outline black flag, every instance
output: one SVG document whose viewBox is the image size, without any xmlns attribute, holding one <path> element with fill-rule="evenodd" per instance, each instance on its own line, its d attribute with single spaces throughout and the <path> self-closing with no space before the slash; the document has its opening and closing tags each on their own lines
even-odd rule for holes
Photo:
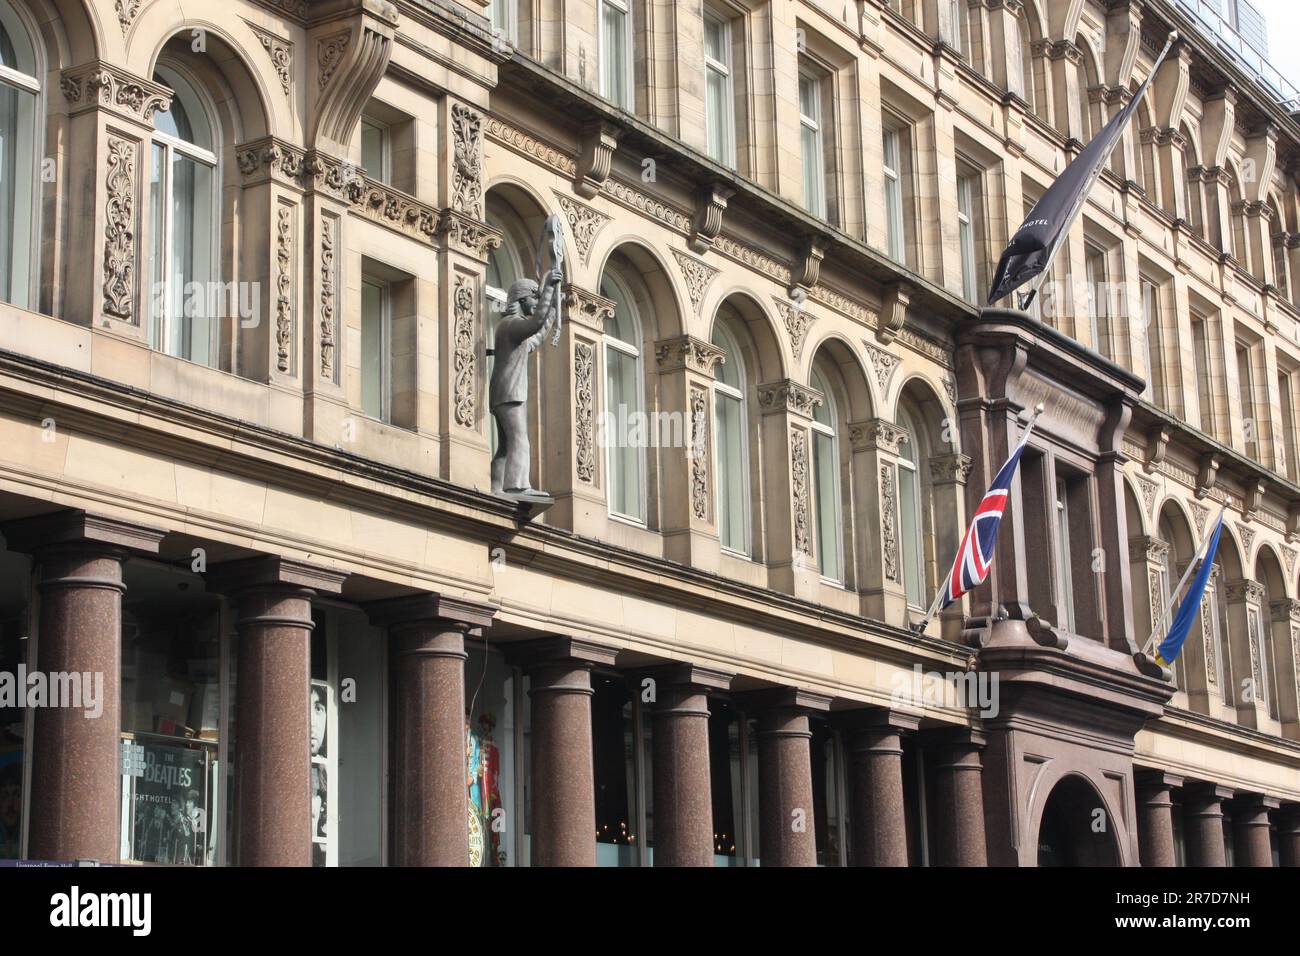
<svg viewBox="0 0 1300 956">
<path fill-rule="evenodd" d="M 1000 258 L 988 297 L 990 306 L 1047 269 L 1074 220 L 1090 188 L 1121 136 L 1177 34 L 1172 32 L 1147 78 L 1127 103 L 1084 148 L 1076 159 L 1070 163 L 1029 212 L 1025 221 L 1015 233 Z"/>
</svg>

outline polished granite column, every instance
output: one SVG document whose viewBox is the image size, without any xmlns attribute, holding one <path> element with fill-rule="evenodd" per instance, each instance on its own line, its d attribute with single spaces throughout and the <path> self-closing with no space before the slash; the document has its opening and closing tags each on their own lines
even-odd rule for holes
<svg viewBox="0 0 1300 956">
<path fill-rule="evenodd" d="M 653 680 L 654 700 L 651 705 L 652 731 L 654 834 L 654 865 L 658 867 L 679 866 L 710 867 L 714 861 L 714 836 L 709 749 L 709 692 L 726 689 L 730 682 L 729 675 L 684 663 L 651 669 L 642 674 L 636 691 L 641 692 L 647 680 Z"/>
<path fill-rule="evenodd" d="M 235 808 L 238 815 L 236 861 L 239 866 L 310 866 L 312 858 L 310 727 L 310 640 L 313 629 L 312 602 L 317 593 L 339 593 L 345 574 L 269 555 L 217 566 L 209 573 L 213 589 L 230 595 L 236 608 L 238 639 L 236 685 Z"/>
<path fill-rule="evenodd" d="M 1140 864 L 1144 867 L 1176 867 L 1176 856 L 1174 836 L 1172 791 L 1183 784 L 1182 777 L 1160 771 L 1142 770 L 1135 775 L 1137 816 L 1140 856 Z"/>
<path fill-rule="evenodd" d="M 1183 795 L 1185 835 L 1187 846 L 1187 866 L 1192 867 L 1223 867 L 1226 863 L 1222 802 L 1232 797 L 1233 789 L 1206 782 L 1185 785 Z"/>
<path fill-rule="evenodd" d="M 34 709 L 31 748 L 31 800 L 27 858 L 34 860 L 62 861 L 91 860 L 111 864 L 120 860 L 120 758 L 121 603 L 124 592 L 123 565 L 130 553 L 156 554 L 165 532 L 79 511 L 65 511 L 5 524 L 4 531 L 10 550 L 34 554 L 37 563 L 40 603 L 34 671 L 81 675 L 81 700 Z"/>
<path fill-rule="evenodd" d="M 856 713 L 845 722 L 849 730 L 849 775 L 851 790 L 850 818 L 853 836 L 853 862 L 856 867 L 904 867 L 908 865 L 902 774 L 902 735 L 916 730 L 920 720 L 914 715 L 881 709 Z"/>
<path fill-rule="evenodd" d="M 1233 832 L 1236 865 L 1246 867 L 1273 867 L 1270 836 L 1270 811 L 1279 808 L 1279 800 L 1260 794 L 1239 794 L 1232 804 Z"/>
<path fill-rule="evenodd" d="M 984 735 L 967 727 L 937 732 L 927 739 L 926 754 L 933 768 L 936 838 L 932 861 L 935 866 L 987 867 L 986 837 L 984 825 L 982 752 L 985 745 Z"/>
<path fill-rule="evenodd" d="M 373 624 L 388 628 L 393 730 L 392 774 L 394 864 L 401 866 L 468 866 L 469 858 L 468 800 L 466 751 L 465 636 L 490 625 L 495 608 L 436 594 L 421 594 L 369 603 L 365 609 Z"/>
</svg>

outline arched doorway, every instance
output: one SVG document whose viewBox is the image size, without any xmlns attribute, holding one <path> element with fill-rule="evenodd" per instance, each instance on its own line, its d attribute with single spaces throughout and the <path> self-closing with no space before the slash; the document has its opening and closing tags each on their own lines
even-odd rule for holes
<svg viewBox="0 0 1300 956">
<path fill-rule="evenodd" d="M 1097 791 L 1081 777 L 1071 776 L 1060 781 L 1049 795 L 1040 821 L 1037 845 L 1037 865 L 1041 867 L 1060 866 L 1119 866 L 1119 857 L 1113 821 Z"/>
</svg>

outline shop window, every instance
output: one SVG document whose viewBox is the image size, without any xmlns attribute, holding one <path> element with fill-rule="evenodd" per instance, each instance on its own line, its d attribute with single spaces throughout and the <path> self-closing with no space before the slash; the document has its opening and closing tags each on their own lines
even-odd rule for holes
<svg viewBox="0 0 1300 956">
<path fill-rule="evenodd" d="M 122 617 L 121 727 L 123 746 L 123 771 L 121 783 L 121 857 L 122 861 L 171 865 L 210 866 L 224 864 L 224 831 L 220 825 L 227 791 L 222 782 L 225 759 L 222 746 L 223 713 L 222 662 L 229 652 L 228 624 L 221 599 L 206 592 L 201 578 L 179 569 L 135 559 L 126 565 Z"/>
<path fill-rule="evenodd" d="M 0 704 L 0 860 L 21 858 L 23 845 L 25 748 L 23 743 L 31 737 L 29 719 L 32 711 L 15 701 Z M 28 662 L 31 649 L 30 596 L 31 566 L 29 558 L 15 553 L 0 550 L 0 674 L 17 674 Z"/>
<path fill-rule="evenodd" d="M 709 739 L 710 778 L 714 837 L 714 867 L 745 866 L 746 852 L 743 830 L 745 826 L 744 758 L 742 721 L 739 714 L 727 701 L 710 698 Z"/>
<path fill-rule="evenodd" d="M 596 815 L 597 866 L 641 866 L 638 820 L 637 739 L 634 700 L 620 677 L 597 673 L 592 675 L 593 690 L 592 710 L 594 790 Z"/>
<path fill-rule="evenodd" d="M 813 823 L 817 864 L 830 867 L 846 866 L 847 825 L 843 810 L 846 806 L 842 748 L 839 735 L 824 719 L 812 719 L 811 761 L 813 790 Z"/>
<path fill-rule="evenodd" d="M 521 802 L 517 797 L 516 761 L 520 742 L 516 735 L 522 703 L 517 697 L 521 682 L 519 672 L 507 665 L 502 654 L 477 643 L 470 643 L 466 668 L 466 719 L 470 865 L 476 867 L 501 867 L 517 865 L 515 838 L 517 827 L 516 809 Z"/>
</svg>

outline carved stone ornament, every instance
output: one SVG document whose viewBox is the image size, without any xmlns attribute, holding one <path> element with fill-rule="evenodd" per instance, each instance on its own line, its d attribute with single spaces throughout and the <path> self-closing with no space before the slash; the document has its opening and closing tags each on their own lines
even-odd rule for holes
<svg viewBox="0 0 1300 956">
<path fill-rule="evenodd" d="M 155 114 L 170 109 L 173 92 L 164 85 L 135 76 L 105 61 L 97 60 L 88 64 L 64 71 L 60 79 L 60 88 L 74 115 L 87 109 L 98 107 L 108 109 L 134 121 L 151 125 Z"/>
<path fill-rule="evenodd" d="M 707 392 L 703 389 L 692 387 L 690 397 L 691 433 L 691 491 L 692 511 L 696 519 L 704 521 L 708 518 L 709 449 L 708 430 Z"/>
<path fill-rule="evenodd" d="M 106 176 L 107 198 L 103 261 L 103 313 L 127 321 L 134 321 L 135 293 L 136 224 L 134 204 L 136 191 L 136 143 L 110 136 L 108 140 L 107 171 Z"/>
<path fill-rule="evenodd" d="M 455 278 L 453 297 L 454 315 L 453 358 L 455 422 L 465 428 L 474 428 L 476 415 L 475 329 L 476 305 L 476 282 L 474 277 L 458 272 Z"/>
<path fill-rule="evenodd" d="M 782 381 L 758 386 L 758 405 L 765 411 L 783 411 L 792 412 L 811 419 L 815 408 L 823 402 L 823 396 L 814 390 L 787 379 Z"/>
<path fill-rule="evenodd" d="M 334 357 L 335 351 L 335 320 L 336 292 L 335 249 L 337 221 L 328 216 L 323 216 L 320 225 L 321 244 L 320 257 L 320 372 L 322 379 L 328 382 L 336 382 Z"/>
<path fill-rule="evenodd" d="M 793 523 L 795 552 L 811 555 L 810 515 L 809 478 L 809 454 L 807 433 L 803 428 L 791 427 L 790 433 Z"/>
<path fill-rule="evenodd" d="M 594 367 L 595 347 L 591 344 L 579 341 L 574 345 L 575 449 L 575 467 L 578 480 L 586 484 L 595 485 L 596 461 L 594 434 Z"/>
<path fill-rule="evenodd" d="M 785 299 L 775 298 L 775 302 L 781 315 L 784 327 L 790 338 L 793 357 L 796 361 L 800 360 L 808 331 L 814 320 L 813 316 L 804 309 L 802 301 L 791 302 Z"/>
<path fill-rule="evenodd" d="M 655 352 L 658 366 L 664 372 L 686 369 L 712 376 L 717 365 L 725 361 L 725 352 L 720 348 L 688 334 L 671 339 L 661 340 L 655 344 Z"/>
<path fill-rule="evenodd" d="M 880 480 L 882 540 L 885 575 L 888 580 L 896 582 L 900 580 L 899 569 L 894 467 L 890 464 L 883 464 L 880 468 Z"/>
<path fill-rule="evenodd" d="M 293 44 L 250 23 L 249 26 L 270 58 L 272 66 L 278 76 L 283 93 L 287 96 L 291 95 L 292 81 L 292 58 Z"/>
<path fill-rule="evenodd" d="M 481 115 L 467 106 L 457 103 L 452 108 L 453 174 L 453 209 L 474 219 L 481 220 L 483 216 L 483 190 L 482 177 L 483 151 Z"/>
<path fill-rule="evenodd" d="M 698 315 L 705 293 L 720 271 L 715 268 L 681 250 L 673 248 L 672 252 L 684 277 L 688 293 L 693 307 Z"/>
<path fill-rule="evenodd" d="M 594 239 L 609 221 L 610 217 L 599 211 L 562 194 L 557 191 L 555 194 L 574 240 L 575 245 L 584 265 L 588 262 Z"/>
<path fill-rule="evenodd" d="M 291 352 L 293 328 L 292 301 L 292 249 L 294 216 L 292 207 L 281 203 L 277 212 L 277 234 L 276 241 L 277 275 L 276 325 L 277 367 L 280 372 L 289 372 L 291 367 Z"/>
<path fill-rule="evenodd" d="M 614 317 L 616 306 L 613 301 L 571 284 L 565 286 L 563 304 L 565 320 L 575 326 L 582 327 L 597 333 L 603 332 L 605 322 Z"/>
<path fill-rule="evenodd" d="M 890 455 L 898 455 L 902 443 L 909 435 L 905 429 L 883 418 L 875 418 L 862 422 L 850 423 L 849 430 L 851 447 L 856 450 L 879 450 Z"/>
<path fill-rule="evenodd" d="M 887 391 L 888 384 L 901 362 L 899 357 L 869 342 L 863 342 L 878 384 L 882 393 Z"/>
</svg>

